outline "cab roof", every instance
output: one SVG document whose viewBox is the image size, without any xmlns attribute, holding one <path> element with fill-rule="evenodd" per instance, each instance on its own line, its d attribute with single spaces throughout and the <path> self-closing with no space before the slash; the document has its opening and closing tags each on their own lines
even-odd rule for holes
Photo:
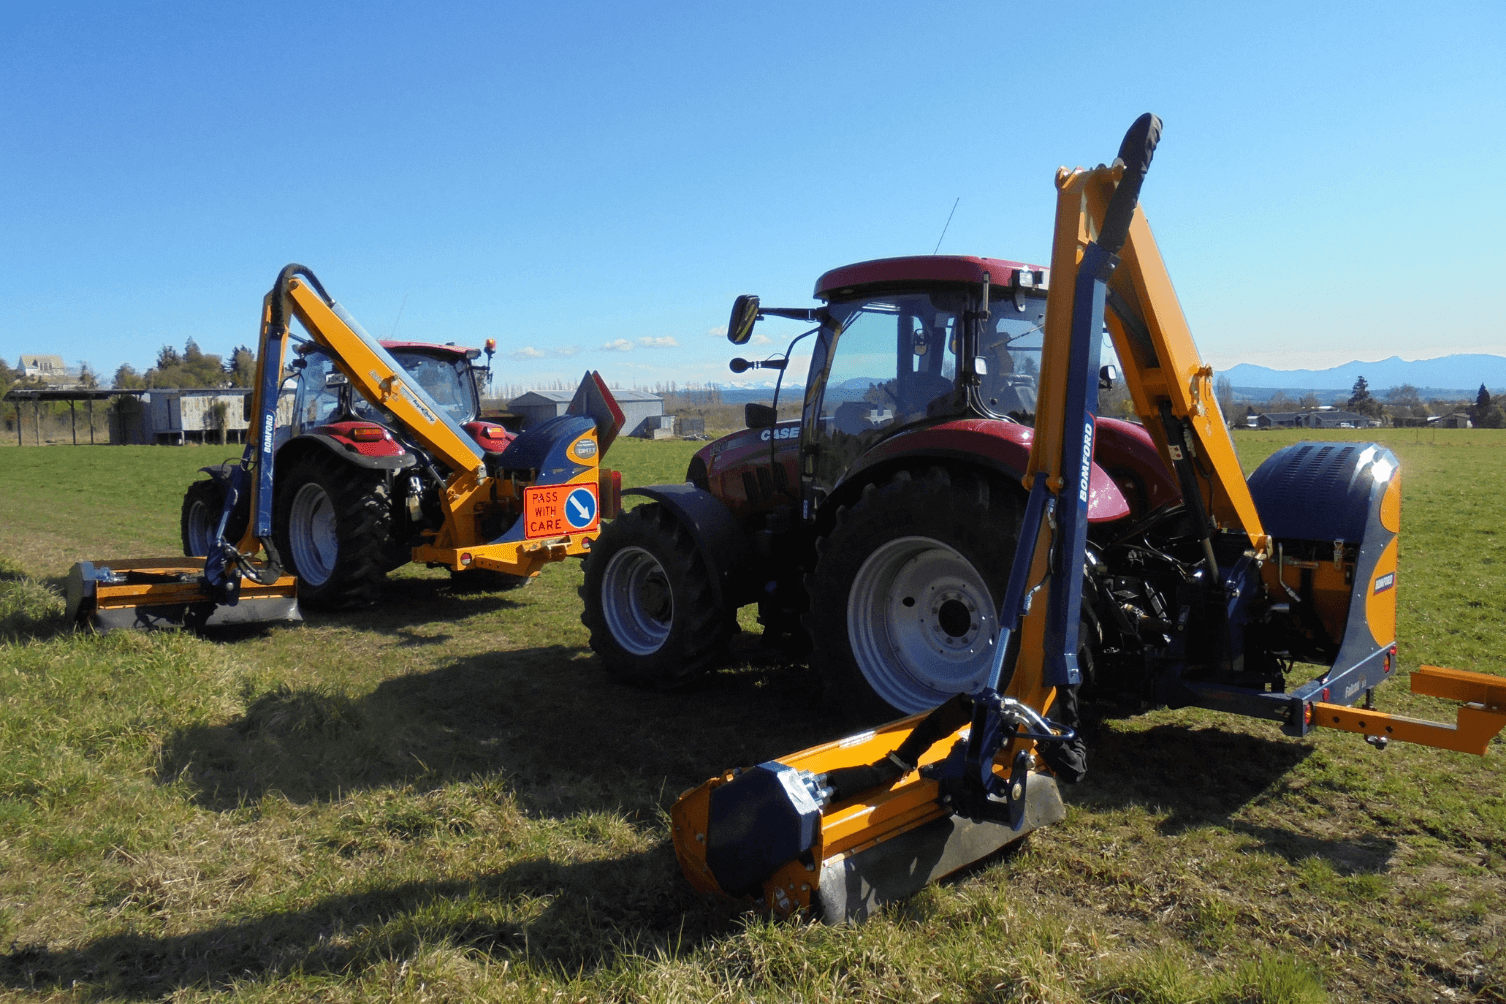
<svg viewBox="0 0 1506 1004">
<path fill-rule="evenodd" d="M 450 344 L 443 344 L 409 341 L 380 340 L 381 346 L 389 351 L 396 350 L 411 350 L 424 351 L 436 354 L 452 355 L 463 358 L 472 359 L 477 358 L 480 353 L 478 349 Z"/>
<path fill-rule="evenodd" d="M 1043 274 L 1048 270 L 1043 266 L 1009 260 L 967 256 L 937 256 L 933 255 L 879 259 L 843 266 L 826 272 L 816 282 L 814 296 L 821 299 L 830 299 L 861 287 L 882 284 L 888 285 L 918 282 L 957 282 L 981 284 L 986 272 L 991 283 L 1000 286 L 1012 285 L 1017 271 Z M 1042 276 L 1033 276 L 1033 285 L 1044 285 Z"/>
</svg>

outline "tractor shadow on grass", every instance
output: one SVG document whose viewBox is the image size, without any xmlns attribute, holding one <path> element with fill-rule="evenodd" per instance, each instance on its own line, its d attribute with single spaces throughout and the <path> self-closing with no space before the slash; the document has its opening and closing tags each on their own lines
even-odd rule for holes
<svg viewBox="0 0 1506 1004">
<path fill-rule="evenodd" d="M 1062 787 L 1068 802 L 1097 810 L 1136 806 L 1167 814 L 1157 828 L 1170 836 L 1200 826 L 1220 826 L 1258 841 L 1248 850 L 1273 852 L 1293 862 L 1316 856 L 1327 860 L 1340 874 L 1385 871 L 1398 845 L 1392 840 L 1370 836 L 1354 839 L 1325 839 L 1282 827 L 1255 825 L 1235 817 L 1247 806 L 1277 800 L 1292 789 L 1291 773 L 1313 750 L 1291 739 L 1269 739 L 1222 728 L 1164 724 L 1137 731 L 1104 727 L 1089 730 L 1090 772 L 1080 785 Z"/>
<path fill-rule="evenodd" d="M 410 786 L 420 791 L 489 776 L 501 776 L 526 812 L 560 818 L 592 811 L 622 812 L 649 825 L 678 794 L 721 768 L 754 763 L 839 736 L 843 728 L 820 709 L 817 684 L 803 667 L 788 664 L 713 672 L 680 691 L 658 692 L 612 682 L 588 649 L 559 645 L 462 657 L 436 669 L 393 677 L 359 698 L 323 687 L 282 687 L 246 696 L 246 712 L 229 723 L 184 727 L 163 743 L 157 776 L 160 783 L 186 783 L 196 804 L 227 811 L 275 792 L 297 803 L 322 802 L 373 788 Z M 432 622 L 422 610 L 384 616 L 383 631 L 407 644 L 432 645 L 430 637 L 403 633 Z"/>
<path fill-rule="evenodd" d="M 413 958 L 426 946 L 445 944 L 466 948 L 494 961 L 519 960 L 564 979 L 608 967 L 623 954 L 674 957 L 690 953 L 706 941 L 738 929 L 738 908 L 696 896 L 681 881 L 671 848 L 663 844 L 648 851 L 609 860 L 562 863 L 546 859 L 526 861 L 475 879 L 415 882 L 328 897 L 302 909 L 278 911 L 177 936 L 130 932 L 104 936 L 71 949 L 13 943 L 0 958 L 0 987 L 38 991 L 74 989 L 85 999 L 162 999 L 184 989 L 222 990 L 279 974 L 334 975 L 357 973 L 380 962 Z M 530 907 L 548 901 L 542 912 Z"/>
</svg>

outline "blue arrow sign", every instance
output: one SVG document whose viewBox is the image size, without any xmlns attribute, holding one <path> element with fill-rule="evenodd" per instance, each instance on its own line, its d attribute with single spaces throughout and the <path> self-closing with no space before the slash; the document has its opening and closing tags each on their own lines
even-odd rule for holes
<svg viewBox="0 0 1506 1004">
<path fill-rule="evenodd" d="M 590 488 L 582 486 L 575 489 L 567 497 L 565 511 L 567 521 L 572 529 L 583 529 L 592 525 L 597 516 L 597 501 L 594 493 Z"/>
</svg>

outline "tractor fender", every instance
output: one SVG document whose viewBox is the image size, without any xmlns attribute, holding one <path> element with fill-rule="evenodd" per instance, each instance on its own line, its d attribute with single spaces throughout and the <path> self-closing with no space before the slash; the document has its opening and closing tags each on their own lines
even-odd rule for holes
<svg viewBox="0 0 1506 1004">
<path fill-rule="evenodd" d="M 417 457 L 410 453 L 374 456 L 358 452 L 333 436 L 320 433 L 309 433 L 292 438 L 280 447 L 277 454 L 279 466 L 287 462 L 281 459 L 285 456 L 299 455 L 318 449 L 328 450 L 342 461 L 361 468 L 392 471 L 405 469 L 417 464 Z"/>
<path fill-rule="evenodd" d="M 1021 479 L 1028 463 L 1033 430 L 1026 426 L 994 419 L 966 418 L 947 421 L 902 432 L 885 440 L 854 463 L 833 495 L 843 494 L 843 486 L 871 480 L 875 468 L 886 464 L 892 466 L 930 458 L 947 459 L 988 468 L 1014 481 Z M 1088 519 L 1091 524 L 1121 519 L 1130 513 L 1130 508 L 1118 486 L 1097 461 L 1091 467 Z"/>
<path fill-rule="evenodd" d="M 228 484 L 234 470 L 239 466 L 239 462 L 234 460 L 227 460 L 220 464 L 202 467 L 197 470 L 202 473 L 208 474 L 212 480 L 222 485 Z"/>
<path fill-rule="evenodd" d="M 691 534 L 698 552 L 710 573 L 716 602 L 719 607 L 738 597 L 739 591 L 735 575 L 748 564 L 749 542 L 734 514 L 716 497 L 688 482 L 679 485 L 661 485 L 640 487 L 624 490 L 623 495 L 640 495 L 665 505 Z"/>
</svg>

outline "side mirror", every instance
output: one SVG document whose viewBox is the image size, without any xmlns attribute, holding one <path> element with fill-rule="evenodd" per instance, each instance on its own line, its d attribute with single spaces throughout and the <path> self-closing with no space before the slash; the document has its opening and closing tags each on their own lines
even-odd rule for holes
<svg viewBox="0 0 1506 1004">
<path fill-rule="evenodd" d="M 1117 369 L 1114 365 L 1110 364 L 1101 367 L 1099 374 L 1099 390 L 1112 390 L 1116 386 L 1119 376 Z"/>
<path fill-rule="evenodd" d="M 727 331 L 728 340 L 733 344 L 740 345 L 747 343 L 751 337 L 754 325 L 759 315 L 759 297 L 752 295 L 739 295 L 734 302 L 729 320 Z"/>
<path fill-rule="evenodd" d="M 745 406 L 745 423 L 749 429 L 773 427 L 777 422 L 777 412 L 772 406 L 754 402 L 748 402 Z"/>
</svg>

